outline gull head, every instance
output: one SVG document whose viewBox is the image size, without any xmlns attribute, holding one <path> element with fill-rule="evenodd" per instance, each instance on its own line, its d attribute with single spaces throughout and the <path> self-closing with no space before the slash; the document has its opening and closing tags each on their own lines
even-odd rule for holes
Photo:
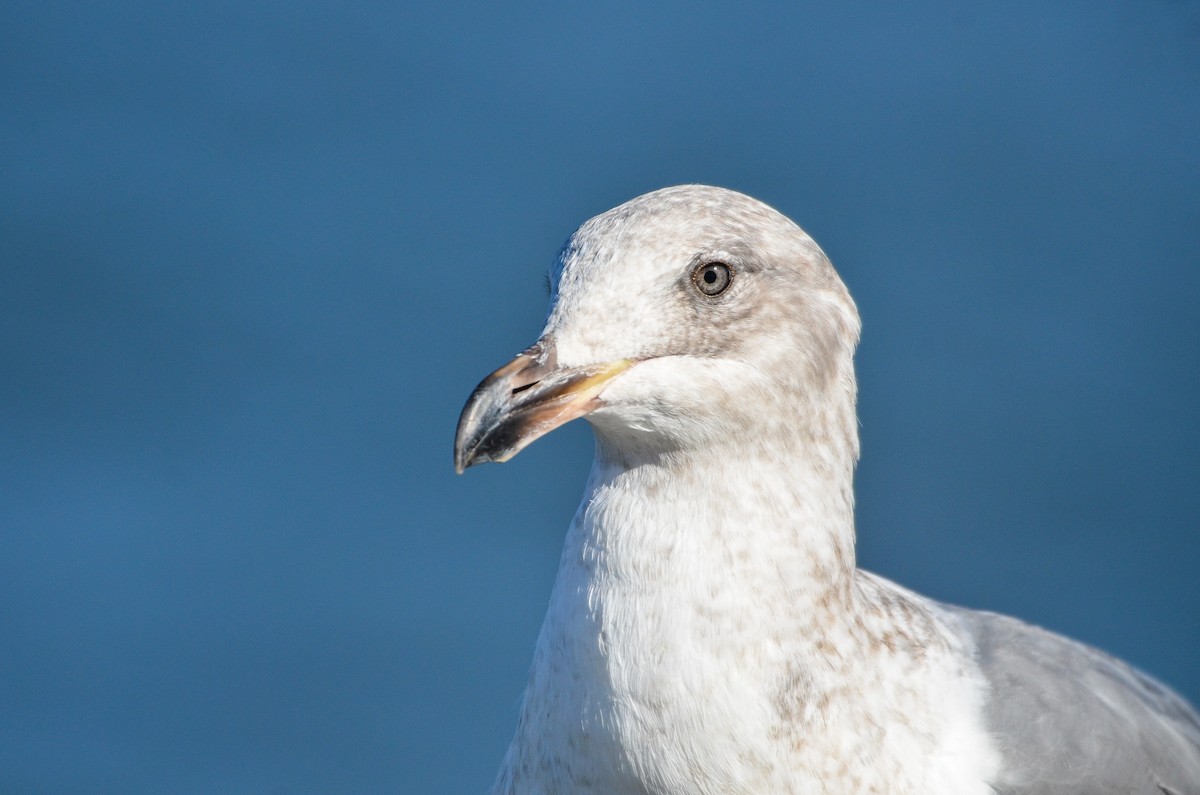
<svg viewBox="0 0 1200 795">
<path fill-rule="evenodd" d="M 715 187 L 688 185 L 659 190 L 636 198 L 586 222 L 568 239 L 551 270 L 551 303 L 544 330 L 534 345 L 482 381 L 463 408 L 454 444 L 457 471 L 478 463 L 508 460 L 532 441 L 574 418 L 587 417 L 604 452 L 629 458 L 652 457 L 718 447 L 731 439 L 757 439 L 785 444 L 812 444 L 832 435 L 857 454 L 852 357 L 860 329 L 855 304 L 823 252 L 801 228 L 776 210 L 743 194 Z"/>
</svg>

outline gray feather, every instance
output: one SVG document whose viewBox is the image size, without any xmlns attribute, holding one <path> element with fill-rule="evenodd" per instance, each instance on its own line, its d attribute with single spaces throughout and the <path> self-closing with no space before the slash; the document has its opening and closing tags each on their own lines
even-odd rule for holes
<svg viewBox="0 0 1200 795">
<path fill-rule="evenodd" d="M 1200 795 L 1200 715 L 1178 695 L 1145 674 L 1103 652 L 1002 615 L 946 607 L 947 617 L 959 626 L 974 646 L 975 656 L 990 688 L 985 717 L 1004 758 L 1004 776 L 995 789 L 1002 795 L 1165 795 Z"/>
</svg>

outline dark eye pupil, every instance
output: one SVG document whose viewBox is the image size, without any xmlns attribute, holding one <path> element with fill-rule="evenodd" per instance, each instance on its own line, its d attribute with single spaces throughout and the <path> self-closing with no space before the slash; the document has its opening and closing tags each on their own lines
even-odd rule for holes
<svg viewBox="0 0 1200 795">
<path fill-rule="evenodd" d="M 706 283 L 711 284 L 717 281 L 718 276 L 714 268 L 709 268 L 704 272 L 703 278 Z"/>
</svg>

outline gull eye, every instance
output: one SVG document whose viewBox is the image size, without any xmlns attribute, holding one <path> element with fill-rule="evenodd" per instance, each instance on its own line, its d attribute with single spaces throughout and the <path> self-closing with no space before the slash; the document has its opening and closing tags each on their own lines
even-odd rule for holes
<svg viewBox="0 0 1200 795">
<path fill-rule="evenodd" d="M 725 291 L 732 282 L 733 272 L 726 264 L 718 262 L 711 262 L 697 266 L 692 273 L 692 280 L 699 291 L 708 296 L 716 296 Z"/>
</svg>

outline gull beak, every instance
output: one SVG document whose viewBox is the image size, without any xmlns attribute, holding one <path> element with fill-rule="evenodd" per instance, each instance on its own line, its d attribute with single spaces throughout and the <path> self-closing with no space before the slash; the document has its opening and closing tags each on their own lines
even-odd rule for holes
<svg viewBox="0 0 1200 795">
<path fill-rule="evenodd" d="M 507 461 L 533 441 L 569 421 L 584 416 L 600 405 L 598 395 L 610 381 L 633 364 L 629 359 L 583 367 L 561 369 L 557 367 L 553 341 L 547 338 L 542 340 L 490 375 L 479 384 L 469 398 L 460 416 L 454 446 L 455 469 L 460 474 L 467 468 L 478 463 Z"/>
</svg>

